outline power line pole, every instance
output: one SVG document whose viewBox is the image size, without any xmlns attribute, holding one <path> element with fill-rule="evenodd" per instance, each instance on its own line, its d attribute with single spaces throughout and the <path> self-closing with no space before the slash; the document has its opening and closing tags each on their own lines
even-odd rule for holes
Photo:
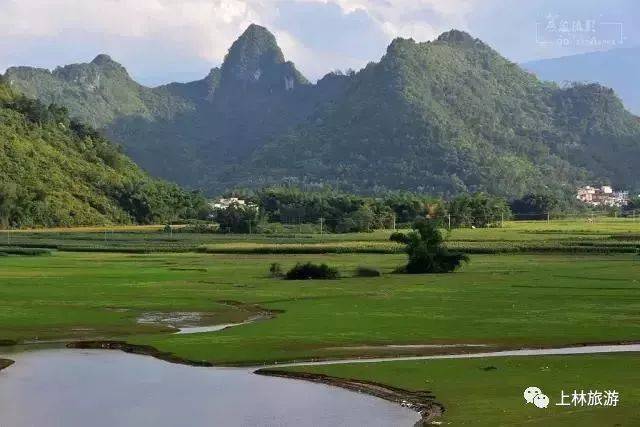
<svg viewBox="0 0 640 427">
<path fill-rule="evenodd" d="M 323 234 L 323 228 L 324 218 L 322 217 L 320 217 L 320 233 L 322 237 Z"/>
<path fill-rule="evenodd" d="M 393 226 L 393 230 L 396 231 L 396 214 L 394 213 L 392 214 Z"/>
<path fill-rule="evenodd" d="M 449 212 L 448 217 L 448 229 L 450 232 L 451 228 L 451 215 Z"/>
<path fill-rule="evenodd" d="M 550 223 L 550 214 L 551 213 L 547 212 L 547 223 Z"/>
</svg>

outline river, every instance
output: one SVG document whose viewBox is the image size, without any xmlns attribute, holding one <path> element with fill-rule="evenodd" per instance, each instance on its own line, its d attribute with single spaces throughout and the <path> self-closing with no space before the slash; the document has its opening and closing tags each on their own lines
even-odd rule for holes
<svg viewBox="0 0 640 427">
<path fill-rule="evenodd" d="M 419 413 L 381 399 L 335 387 L 303 381 L 255 375 L 249 368 L 200 368 L 164 362 L 151 357 L 128 354 L 120 351 L 55 349 L 31 351 L 9 354 L 0 349 L 0 356 L 14 360 L 14 365 L 0 372 L 0 427 L 84 427 L 143 426 L 166 427 L 187 426 L 191 427 L 278 426 L 315 427 L 328 426 L 413 426 L 419 419 Z"/>
</svg>

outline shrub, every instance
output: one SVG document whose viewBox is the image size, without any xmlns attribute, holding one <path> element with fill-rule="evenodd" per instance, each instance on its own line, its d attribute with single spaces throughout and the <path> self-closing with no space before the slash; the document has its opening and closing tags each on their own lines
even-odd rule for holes
<svg viewBox="0 0 640 427">
<path fill-rule="evenodd" d="M 272 277 L 277 278 L 282 277 L 283 275 L 283 271 L 281 265 L 278 263 L 272 263 L 269 270 Z"/>
<path fill-rule="evenodd" d="M 309 262 L 305 264 L 299 263 L 286 273 L 285 279 L 290 280 L 299 280 L 328 279 L 337 279 L 339 275 L 337 269 L 330 267 L 324 263 L 319 265 Z"/>
<path fill-rule="evenodd" d="M 188 224 L 183 227 L 175 227 L 172 233 L 190 233 L 199 234 L 218 233 L 218 226 L 214 224 L 208 223 L 203 223 L 200 222 Z"/>
<path fill-rule="evenodd" d="M 35 256 L 45 255 L 49 255 L 53 252 L 49 249 L 37 248 L 11 247 L 10 247 L 0 247 L 0 252 L 10 255 Z"/>
<path fill-rule="evenodd" d="M 389 241 L 406 244 L 407 242 L 407 237 L 404 233 L 400 232 L 395 232 L 390 235 Z"/>
<path fill-rule="evenodd" d="M 378 269 L 369 267 L 358 267 L 356 270 L 356 276 L 359 277 L 380 277 L 381 273 Z"/>
<path fill-rule="evenodd" d="M 461 253 L 451 252 L 443 245 L 443 238 L 434 221 L 420 220 L 414 224 L 414 231 L 405 236 L 406 244 L 406 249 L 409 259 L 408 264 L 399 271 L 412 274 L 435 273 L 444 273 L 451 272 L 460 267 L 463 262 L 468 262 L 469 259 L 467 255 Z"/>
</svg>

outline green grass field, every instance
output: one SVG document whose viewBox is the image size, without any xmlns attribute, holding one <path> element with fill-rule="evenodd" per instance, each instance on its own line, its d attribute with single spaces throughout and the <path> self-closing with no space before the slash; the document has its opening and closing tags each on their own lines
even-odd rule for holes
<svg viewBox="0 0 640 427">
<path fill-rule="evenodd" d="M 193 234 L 176 232 L 169 234 L 162 232 L 163 226 L 147 226 L 138 228 L 129 227 L 38 230 L 0 231 L 0 246 L 14 246 L 51 248 L 66 251 L 125 252 L 137 253 L 174 252 L 246 253 L 400 253 L 402 248 L 388 241 L 392 230 L 384 230 L 367 233 L 329 234 L 313 234 L 297 233 L 294 229 L 282 234 L 258 235 Z M 605 218 L 589 222 L 585 219 L 547 221 L 506 221 L 503 228 L 472 229 L 456 229 L 448 234 L 448 246 L 472 253 L 515 253 L 519 252 L 590 253 L 637 253 L 640 246 L 640 220 Z"/>
<path fill-rule="evenodd" d="M 438 344 L 483 344 L 482 350 L 640 340 L 640 257 L 633 253 L 592 253 L 572 250 L 578 243 L 581 247 L 626 245 L 635 251 L 640 239 L 640 224 L 629 220 L 601 220 L 595 223 L 572 221 L 509 223 L 502 229 L 455 230 L 451 235 L 450 245 L 520 245 L 519 253 L 473 254 L 470 264 L 454 274 L 412 276 L 391 273 L 406 260 L 399 250 L 385 251 L 371 249 L 390 245 L 387 232 L 341 235 L 242 236 L 177 234 L 170 236 L 148 228 L 120 230 L 106 235 L 103 230 L 16 232 L 7 237 L 12 248 L 20 246 L 63 248 L 43 256 L 0 256 L 0 339 L 24 342 L 63 339 L 122 339 L 135 344 L 147 344 L 185 358 L 223 364 L 260 364 L 281 361 L 445 353 L 453 350 L 396 346 Z M 332 375 L 370 379 L 402 387 L 430 389 L 448 409 L 444 421 L 458 424 L 480 421 L 484 425 L 561 422 L 575 416 L 580 425 L 633 425 L 631 414 L 639 412 L 635 375 L 623 376 L 638 363 L 636 355 L 615 355 L 408 362 L 303 368 Z M 629 407 L 548 411 L 543 415 L 521 404 L 522 387 L 535 384 L 558 393 L 566 381 L 567 387 L 609 385 L 625 389 Z M 277 312 L 273 318 L 217 332 L 176 336 L 168 325 L 140 323 L 141 318 L 197 313 L 204 325 L 244 321 L 264 309 Z M 287 281 L 269 277 L 269 264 L 279 262 L 285 269 L 304 261 L 325 262 L 341 270 L 342 278 L 331 281 Z M 384 275 L 376 279 L 352 276 L 358 266 L 378 267 Z M 554 245 L 555 251 L 527 250 L 542 245 Z M 486 371 L 479 368 L 491 364 L 499 369 Z M 485 405 L 486 400 L 495 401 L 498 408 Z M 134 253 L 146 246 L 149 253 Z"/>
<path fill-rule="evenodd" d="M 317 373 L 344 378 L 374 381 L 410 390 L 430 390 L 435 396 L 436 400 L 446 407 L 444 415 L 439 421 L 444 425 L 516 426 L 637 426 L 640 422 L 640 357 L 636 354 L 602 354 L 563 356 L 491 358 L 456 360 L 442 360 L 306 367 L 292 368 L 288 370 Z M 561 400 L 561 392 L 571 396 L 575 389 L 579 393 L 583 388 L 586 394 L 590 390 L 596 391 L 614 390 L 619 393 L 619 403 L 615 406 L 556 406 Z M 522 391 L 529 386 L 538 386 L 551 400 L 547 409 L 540 409 L 531 404 L 525 404 Z M 571 398 L 565 398 L 565 403 L 571 403 Z"/>
<path fill-rule="evenodd" d="M 502 347 L 541 346 L 578 343 L 640 339 L 640 260 L 634 255 L 597 256 L 547 255 L 476 255 L 461 272 L 447 275 L 416 276 L 389 274 L 404 261 L 401 255 L 240 255 L 176 254 L 137 255 L 131 254 L 58 253 L 44 257 L 0 257 L 0 293 L 1 299 L 0 338 L 21 340 L 50 339 L 71 336 L 129 336 L 131 342 L 149 344 L 188 358 L 223 363 L 244 363 L 307 358 L 322 358 L 390 353 L 387 349 L 349 347 L 393 344 L 478 343 Z M 273 319 L 211 334 L 185 335 L 157 334 L 158 328 L 136 322 L 144 313 L 201 312 L 213 323 L 242 320 L 252 314 L 219 302 L 231 300 L 284 311 Z M 285 281 L 268 277 L 269 263 L 280 261 L 285 269 L 300 261 L 312 259 L 335 265 L 347 276 L 335 281 Z M 379 278 L 348 277 L 349 273 L 360 265 L 381 267 L 385 275 Z"/>
</svg>

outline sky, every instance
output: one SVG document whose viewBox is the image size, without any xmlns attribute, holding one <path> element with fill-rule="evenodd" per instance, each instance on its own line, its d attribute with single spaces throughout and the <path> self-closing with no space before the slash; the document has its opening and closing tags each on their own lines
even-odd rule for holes
<svg viewBox="0 0 640 427">
<path fill-rule="evenodd" d="M 464 30 L 486 42 L 511 60 L 518 62 L 621 47 L 640 46 L 640 0 L 283 0 L 0 0 L 0 72 L 10 66 L 25 65 L 49 68 L 70 63 L 89 62 L 99 53 L 106 53 L 125 66 L 137 81 L 151 86 L 174 81 L 189 81 L 203 78 L 212 67 L 220 65 L 228 48 L 250 23 L 266 26 L 274 33 L 287 59 L 293 61 L 305 76 L 314 81 L 332 70 L 358 69 L 382 56 L 391 40 L 397 37 L 413 38 L 417 41 L 427 41 L 452 28 Z"/>
</svg>

